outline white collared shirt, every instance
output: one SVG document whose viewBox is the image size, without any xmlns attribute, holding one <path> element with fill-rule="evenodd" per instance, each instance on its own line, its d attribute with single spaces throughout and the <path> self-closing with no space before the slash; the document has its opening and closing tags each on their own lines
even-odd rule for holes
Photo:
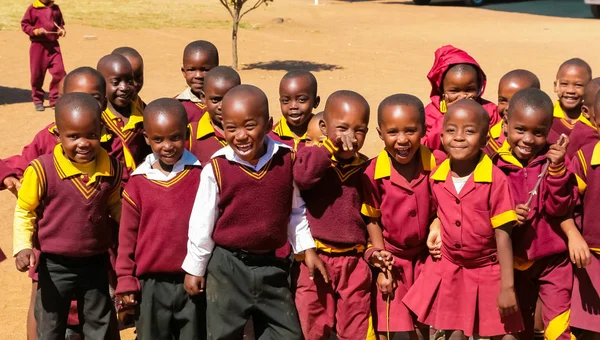
<svg viewBox="0 0 600 340">
<path fill-rule="evenodd" d="M 174 178 L 179 173 L 185 169 L 185 166 L 191 165 L 196 166 L 201 166 L 200 161 L 192 154 L 189 151 L 185 150 L 181 158 L 177 161 L 173 167 L 172 171 L 166 175 L 158 169 L 154 169 L 153 166 L 158 160 L 158 157 L 153 153 L 149 154 L 145 159 L 136 169 L 132 174 L 132 176 L 141 175 L 145 175 L 149 180 L 162 181 L 168 181 Z"/>
<path fill-rule="evenodd" d="M 176 97 L 176 99 L 181 100 L 186 100 L 190 101 L 194 103 L 199 103 L 201 102 L 200 98 L 199 98 L 191 91 L 191 87 L 187 87 L 183 92 Z"/>
<path fill-rule="evenodd" d="M 202 171 L 200 184 L 190 218 L 187 249 L 188 253 L 181 267 L 188 273 L 197 276 L 205 276 L 207 265 L 215 245 L 212 236 L 218 215 L 219 188 L 210 162 Z M 292 209 L 287 231 L 288 240 L 296 254 L 315 247 L 315 243 L 312 237 L 306 215 L 305 204 L 295 183 L 293 189 Z M 281 147 L 290 148 L 286 145 L 275 141 L 266 136 L 267 150 L 255 166 L 239 158 L 231 147 L 227 146 L 215 153 L 212 157 L 224 156 L 228 160 L 251 168 L 256 171 L 260 171 L 278 151 Z"/>
</svg>

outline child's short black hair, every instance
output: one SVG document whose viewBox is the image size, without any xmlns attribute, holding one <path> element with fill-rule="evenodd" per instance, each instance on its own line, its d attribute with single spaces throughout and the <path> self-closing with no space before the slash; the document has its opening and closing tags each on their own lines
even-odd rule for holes
<svg viewBox="0 0 600 340">
<path fill-rule="evenodd" d="M 480 124 L 480 128 L 482 129 L 482 135 L 487 135 L 488 131 L 489 131 L 490 117 L 489 115 L 483 106 L 477 102 L 471 99 L 461 99 L 457 101 L 452 105 L 448 109 L 448 110 L 444 116 L 443 125 L 445 126 L 447 122 L 455 112 L 460 108 L 469 108 L 473 110 L 477 115 L 476 121 Z"/>
<path fill-rule="evenodd" d="M 580 58 L 572 58 L 562 63 L 559 68 L 557 73 L 557 77 L 560 72 L 563 68 L 572 66 L 581 67 L 585 69 L 586 71 L 590 76 L 591 79 L 592 75 L 592 71 L 591 67 L 587 62 Z"/>
<path fill-rule="evenodd" d="M 64 79 L 64 88 L 67 88 L 74 78 L 81 76 L 89 76 L 94 78 L 97 81 L 103 93 L 106 89 L 106 82 L 104 78 L 100 72 L 93 68 L 88 66 L 82 66 L 84 67 L 79 67 L 75 69 L 68 73 Z"/>
<path fill-rule="evenodd" d="M 597 116 L 600 112 L 600 90 L 596 95 L 594 103 L 594 111 Z"/>
<path fill-rule="evenodd" d="M 510 79 L 518 78 L 519 79 L 523 79 L 529 82 L 533 88 L 541 89 L 540 88 L 541 86 L 539 78 L 533 73 L 530 71 L 523 69 L 516 69 L 507 73 L 501 78 L 500 83 L 501 83 Z"/>
<path fill-rule="evenodd" d="M 584 91 L 583 102 L 584 105 L 589 106 L 594 105 L 596 96 L 600 88 L 600 77 L 591 80 L 586 86 Z"/>
<path fill-rule="evenodd" d="M 352 101 L 361 105 L 366 110 L 367 114 L 370 112 L 370 107 L 368 103 L 364 97 L 358 93 L 354 91 L 348 90 L 338 90 L 330 95 L 326 101 L 323 119 L 326 121 L 329 119 L 329 113 L 327 108 L 338 100 L 347 100 Z M 367 120 L 369 118 L 367 115 Z"/>
<path fill-rule="evenodd" d="M 152 122 L 154 117 L 160 115 L 168 115 L 174 117 L 180 121 L 181 126 L 187 126 L 189 122 L 188 121 L 188 117 L 185 108 L 177 99 L 171 98 L 160 98 L 151 102 L 145 107 L 144 112 L 144 129 L 147 129 L 148 124 Z"/>
<path fill-rule="evenodd" d="M 241 83 L 241 79 L 238 73 L 233 68 L 226 66 L 216 66 L 206 73 L 205 78 L 205 83 L 209 81 L 209 79 L 215 79 L 224 80 L 228 82 L 233 84 L 240 85 Z"/>
<path fill-rule="evenodd" d="M 479 87 L 483 86 L 482 85 L 483 81 L 480 69 L 475 65 L 467 63 L 461 63 L 457 64 L 454 64 L 449 67 L 444 74 L 442 78 L 442 82 L 440 84 L 442 94 L 443 92 L 443 82 L 447 74 L 451 72 L 455 72 L 459 74 L 470 73 L 474 73 L 477 77 L 477 82 Z"/>
<path fill-rule="evenodd" d="M 219 54 L 217 49 L 215 45 L 208 41 L 202 40 L 198 40 L 190 43 L 185 47 L 183 55 L 183 62 L 185 63 L 186 58 L 188 58 L 191 54 L 200 52 L 200 53 L 209 55 L 216 59 L 217 65 L 219 60 Z"/>
<path fill-rule="evenodd" d="M 223 99 L 223 106 L 227 101 L 236 100 L 238 96 L 239 97 L 250 97 L 255 99 L 249 101 L 255 104 L 260 104 L 261 110 L 256 111 L 263 115 L 259 118 L 264 118 L 266 122 L 270 118 L 269 114 L 269 110 L 268 99 L 265 93 L 259 88 L 253 85 L 245 84 L 241 84 L 243 85 L 236 86 L 226 93 Z M 230 99 L 235 97 L 236 99 Z"/>
<path fill-rule="evenodd" d="M 395 94 L 385 98 L 380 104 L 378 108 L 377 115 L 377 120 L 379 127 L 382 122 L 382 113 L 384 108 L 391 106 L 408 106 L 413 107 L 417 109 L 419 113 L 419 123 L 425 125 L 425 112 L 424 105 L 420 99 L 415 96 L 408 94 Z"/>
<path fill-rule="evenodd" d="M 97 70 L 102 73 L 102 69 L 103 70 L 109 67 L 112 68 L 114 64 L 118 63 L 123 64 L 129 65 L 130 68 L 131 66 L 129 62 L 123 55 L 117 54 L 110 54 L 102 57 L 98 62 L 97 66 Z"/>
<path fill-rule="evenodd" d="M 543 110 L 547 117 L 550 122 L 553 118 L 553 114 L 554 106 L 552 100 L 547 94 L 539 89 L 531 88 L 527 88 L 519 91 L 512 97 L 509 104 L 509 108 L 507 114 L 507 119 L 510 119 L 513 110 L 518 109 L 529 108 L 539 110 L 537 109 Z"/>
<path fill-rule="evenodd" d="M 122 55 L 126 57 L 128 56 L 136 58 L 139 58 L 143 63 L 143 59 L 140 53 L 135 49 L 131 47 L 125 46 L 121 47 L 119 47 L 113 50 L 111 54 L 117 54 Z"/>
<path fill-rule="evenodd" d="M 311 72 L 303 70 L 291 70 L 283 76 L 282 81 L 284 80 L 291 79 L 299 77 L 307 77 L 311 84 L 312 94 L 315 98 L 316 97 L 318 92 L 317 80 L 316 78 Z"/>
<path fill-rule="evenodd" d="M 75 112 L 82 113 L 92 113 L 100 122 L 102 112 L 96 99 L 87 93 L 75 92 L 71 93 L 65 94 L 57 100 L 55 107 L 55 121 L 60 131 L 60 128 L 64 118 L 67 117 Z"/>
</svg>

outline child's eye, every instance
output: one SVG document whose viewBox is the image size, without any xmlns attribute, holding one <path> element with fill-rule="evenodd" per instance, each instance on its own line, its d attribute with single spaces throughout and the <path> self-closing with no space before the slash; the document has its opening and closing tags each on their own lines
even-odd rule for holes
<svg viewBox="0 0 600 340">
<path fill-rule="evenodd" d="M 69 135 L 66 137 L 72 140 L 74 140 L 78 139 L 78 136 L 77 135 Z"/>
<path fill-rule="evenodd" d="M 119 84 L 119 82 L 117 81 L 111 81 L 111 85 L 114 86 L 118 86 Z"/>
<path fill-rule="evenodd" d="M 280 101 L 280 103 L 285 104 L 289 103 L 289 99 L 285 98 L 281 98 Z"/>
<path fill-rule="evenodd" d="M 343 126 L 337 126 L 336 129 L 342 131 L 346 131 L 347 129 L 347 127 Z"/>
<path fill-rule="evenodd" d="M 89 136 L 88 134 L 88 139 L 97 139 L 97 134 L 90 134 Z"/>
<path fill-rule="evenodd" d="M 519 132 L 524 132 L 524 129 L 521 127 L 516 127 L 515 130 Z"/>
<path fill-rule="evenodd" d="M 174 142 L 178 141 L 180 140 L 180 136 L 178 135 L 176 136 L 171 136 L 170 140 Z"/>
<path fill-rule="evenodd" d="M 304 103 L 309 99 L 302 97 L 297 100 L 301 103 Z"/>
<path fill-rule="evenodd" d="M 246 129 L 248 130 L 252 130 L 257 126 L 254 124 L 248 124 L 247 126 L 246 124 Z"/>
<path fill-rule="evenodd" d="M 153 138 L 153 140 L 155 143 L 159 143 L 162 142 L 162 138 Z"/>
</svg>

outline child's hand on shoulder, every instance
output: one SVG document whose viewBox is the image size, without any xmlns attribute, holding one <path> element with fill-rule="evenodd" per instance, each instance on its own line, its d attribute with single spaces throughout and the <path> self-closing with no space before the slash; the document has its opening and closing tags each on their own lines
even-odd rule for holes
<svg viewBox="0 0 600 340">
<path fill-rule="evenodd" d="M 21 187 L 21 183 L 16 177 L 10 176 L 8 177 L 7 177 L 3 180 L 3 184 L 6 188 L 8 190 L 16 197 L 18 196 L 18 191 Z"/>
<path fill-rule="evenodd" d="M 374 251 L 369 259 L 369 263 L 374 267 L 378 268 L 384 271 L 391 271 L 394 262 L 394 258 L 392 254 L 388 251 L 384 250 L 378 250 Z"/>
<path fill-rule="evenodd" d="M 517 217 L 517 226 L 521 226 L 525 224 L 529 218 L 530 208 L 525 204 L 518 204 L 515 209 L 515 210 Z"/>
<path fill-rule="evenodd" d="M 519 311 L 516 298 L 516 294 L 514 288 L 502 288 L 497 300 L 498 307 L 500 314 L 501 318 L 503 318 Z"/>
<path fill-rule="evenodd" d="M 388 296 L 393 299 L 394 297 L 394 292 L 397 287 L 397 283 L 393 276 L 391 272 L 380 272 L 378 275 L 376 284 L 378 289 L 384 296 Z"/>
<path fill-rule="evenodd" d="M 325 265 L 316 252 L 314 248 L 310 249 L 306 249 L 304 253 L 305 257 L 304 262 L 308 269 L 309 273 L 309 279 L 314 280 L 315 269 L 317 269 L 321 274 L 325 283 L 328 283 L 329 281 L 328 273 Z"/>
<path fill-rule="evenodd" d="M 194 296 L 204 292 L 205 290 L 205 277 L 203 276 L 195 276 L 190 274 L 186 274 L 184 281 L 184 288 L 187 293 L 192 296 Z"/>
<path fill-rule="evenodd" d="M 551 145 L 547 154 L 547 158 L 551 161 L 552 165 L 560 165 L 564 163 L 567 147 L 569 144 L 569 137 L 564 134 L 562 134 L 559 139 L 556 143 Z"/>
<path fill-rule="evenodd" d="M 35 256 L 32 249 L 23 249 L 16 255 L 15 259 L 15 263 L 16 267 L 20 272 L 24 272 L 26 271 L 31 267 L 35 266 Z"/>
</svg>

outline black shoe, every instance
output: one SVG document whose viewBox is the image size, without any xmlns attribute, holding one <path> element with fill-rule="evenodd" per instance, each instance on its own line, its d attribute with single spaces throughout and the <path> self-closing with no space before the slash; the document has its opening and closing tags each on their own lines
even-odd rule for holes
<svg viewBox="0 0 600 340">
<path fill-rule="evenodd" d="M 45 109 L 42 103 L 38 103 L 40 104 L 34 104 L 35 108 L 35 110 L 40 112 L 45 110 Z"/>
</svg>

